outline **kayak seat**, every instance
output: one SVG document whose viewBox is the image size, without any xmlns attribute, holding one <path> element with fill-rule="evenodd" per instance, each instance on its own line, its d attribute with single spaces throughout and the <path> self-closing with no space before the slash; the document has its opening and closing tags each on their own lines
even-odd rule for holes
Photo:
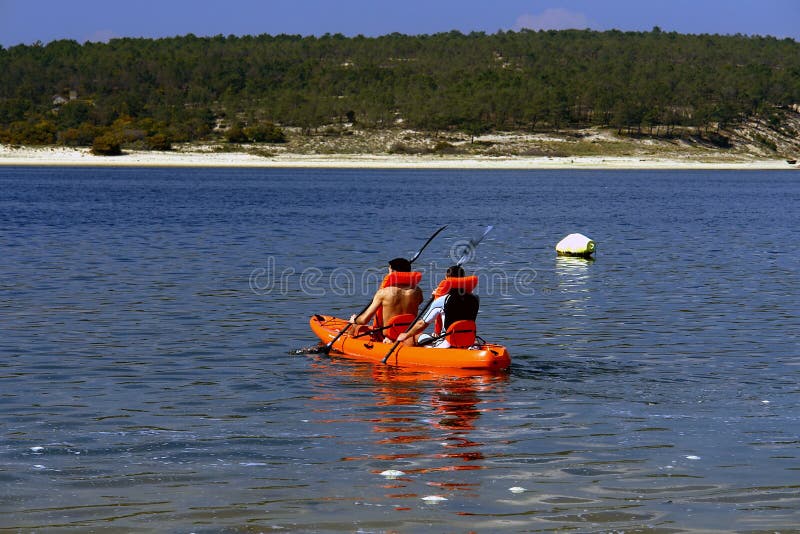
<svg viewBox="0 0 800 534">
<path fill-rule="evenodd" d="M 475 321 L 465 320 L 459 320 L 451 324 L 446 333 L 445 338 L 451 347 L 458 348 L 464 348 L 472 346 L 475 342 L 476 338 L 476 325 Z"/>
<path fill-rule="evenodd" d="M 389 338 L 390 340 L 395 341 L 400 333 L 406 332 L 416 319 L 415 315 L 409 314 L 401 314 L 391 318 L 387 323 L 385 331 L 385 337 Z"/>
</svg>

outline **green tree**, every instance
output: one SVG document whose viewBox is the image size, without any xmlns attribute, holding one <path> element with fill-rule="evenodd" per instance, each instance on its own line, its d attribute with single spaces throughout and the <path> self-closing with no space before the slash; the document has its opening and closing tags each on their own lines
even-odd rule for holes
<svg viewBox="0 0 800 534">
<path fill-rule="evenodd" d="M 82 123 L 104 129 L 125 115 L 133 122 L 124 142 L 141 142 L 159 132 L 176 142 L 214 137 L 217 120 L 244 121 L 253 129 L 265 122 L 314 130 L 331 123 L 357 120 L 361 128 L 392 127 L 401 118 L 405 127 L 467 131 L 477 121 L 491 129 L 579 126 L 593 125 L 672 132 L 677 126 L 720 127 L 767 110 L 800 102 L 800 42 L 759 36 L 683 35 L 654 28 L 650 32 L 532 31 L 463 34 L 456 32 L 412 36 L 397 34 L 373 37 L 275 35 L 198 37 L 193 35 L 164 39 L 113 39 L 107 43 L 52 42 L 46 46 L 22 45 L 0 50 L 0 124 L 6 138 L 42 142 L 50 138 L 72 143 Z M 52 97 L 74 91 L 79 98 L 56 107 Z M 50 131 L 34 128 L 43 121 L 53 123 L 56 132 Z"/>
<path fill-rule="evenodd" d="M 226 140 L 230 143 L 244 143 L 248 142 L 248 138 L 241 126 L 237 124 L 232 126 L 226 130 L 225 134 Z"/>
<path fill-rule="evenodd" d="M 91 152 L 96 155 L 107 156 L 115 156 L 122 155 L 121 144 L 117 138 L 109 133 L 98 136 L 93 140 Z"/>
<path fill-rule="evenodd" d="M 160 133 L 155 134 L 145 138 L 145 145 L 149 150 L 164 151 L 168 151 L 172 149 L 171 143 L 168 137 L 164 134 Z"/>
<path fill-rule="evenodd" d="M 286 143 L 286 137 L 282 129 L 271 123 L 263 123 L 248 127 L 243 129 L 243 134 L 249 141 L 261 143 Z"/>
</svg>

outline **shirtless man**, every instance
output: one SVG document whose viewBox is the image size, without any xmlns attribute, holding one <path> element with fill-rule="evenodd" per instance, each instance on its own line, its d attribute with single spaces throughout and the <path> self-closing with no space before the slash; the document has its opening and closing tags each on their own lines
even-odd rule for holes
<svg viewBox="0 0 800 534">
<path fill-rule="evenodd" d="M 356 325 L 365 325 L 374 317 L 380 308 L 382 312 L 382 319 L 377 326 L 381 327 L 394 317 L 403 314 L 409 314 L 415 317 L 423 300 L 423 291 L 415 284 L 401 282 L 378 289 L 370 305 L 363 313 L 357 316 L 351 315 L 350 322 Z M 411 264 L 406 258 L 397 258 L 389 261 L 389 273 L 411 273 Z"/>
</svg>

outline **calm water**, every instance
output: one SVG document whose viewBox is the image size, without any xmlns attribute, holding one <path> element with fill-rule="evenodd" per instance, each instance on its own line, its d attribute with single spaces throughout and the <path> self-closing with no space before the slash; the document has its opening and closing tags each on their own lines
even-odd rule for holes
<svg viewBox="0 0 800 534">
<path fill-rule="evenodd" d="M 0 168 L 0 531 L 146 532 L 539 532 L 680 531 L 797 532 L 800 524 L 800 279 L 797 262 L 800 173 L 790 172 L 531 172 Z M 433 231 L 446 222 L 451 225 L 420 257 L 427 289 L 434 285 L 459 242 L 495 225 L 467 268 L 482 275 L 479 329 L 484 338 L 508 345 L 514 364 L 509 373 L 497 376 L 426 375 L 289 351 L 315 343 L 306 321 L 313 312 L 346 315 L 362 308 L 374 286 L 360 278 L 393 256 L 413 254 Z M 599 242 L 594 262 L 556 258 L 554 244 L 571 232 L 582 232 Z M 380 474 L 388 469 L 405 473 L 395 479 Z"/>
</svg>

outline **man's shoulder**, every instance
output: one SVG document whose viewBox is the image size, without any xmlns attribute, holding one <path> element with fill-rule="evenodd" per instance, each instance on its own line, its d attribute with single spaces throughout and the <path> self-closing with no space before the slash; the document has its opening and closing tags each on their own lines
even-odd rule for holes
<svg viewBox="0 0 800 534">
<path fill-rule="evenodd" d="M 378 296 L 382 298 L 389 298 L 397 296 L 401 291 L 401 289 L 395 286 L 388 286 L 380 289 L 377 293 Z"/>
<path fill-rule="evenodd" d="M 392 294 L 413 292 L 422 291 L 418 286 L 412 287 L 387 286 L 379 290 L 385 294 Z"/>
</svg>

